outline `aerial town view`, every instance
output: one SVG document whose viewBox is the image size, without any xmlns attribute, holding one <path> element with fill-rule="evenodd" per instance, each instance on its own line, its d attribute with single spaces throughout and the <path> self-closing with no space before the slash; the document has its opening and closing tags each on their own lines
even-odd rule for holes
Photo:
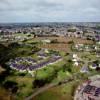
<svg viewBox="0 0 100 100">
<path fill-rule="evenodd" d="M 100 100 L 100 5 L 99 7 L 100 1 L 98 0 L 87 0 L 89 1 L 81 0 L 69 0 L 71 1 L 63 0 L 36 0 L 38 1 L 30 0 L 1 0 L 0 3 L 0 100 Z"/>
</svg>

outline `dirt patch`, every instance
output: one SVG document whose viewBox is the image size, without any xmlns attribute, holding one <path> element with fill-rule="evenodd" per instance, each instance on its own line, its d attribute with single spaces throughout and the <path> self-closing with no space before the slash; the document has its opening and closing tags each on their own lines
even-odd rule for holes
<svg viewBox="0 0 100 100">
<path fill-rule="evenodd" d="M 47 39 L 52 40 L 57 39 L 59 43 L 60 42 L 63 42 L 68 43 L 68 42 L 73 40 L 75 43 L 84 43 L 82 44 L 86 43 L 90 43 L 88 44 L 94 43 L 90 40 L 89 40 L 78 38 L 66 37 L 63 36 L 59 37 L 38 37 L 33 40 L 42 40 Z"/>
<path fill-rule="evenodd" d="M 36 40 L 40 40 L 38 41 L 46 39 L 53 40 L 55 39 L 59 42 L 57 43 L 44 44 L 38 45 L 42 48 L 46 48 L 60 51 L 69 52 L 70 52 L 70 48 L 71 44 L 70 46 L 69 42 L 72 41 L 76 44 L 78 43 L 83 44 L 92 44 L 93 42 L 94 41 L 84 39 L 76 38 L 60 37 L 38 37 L 34 39 Z"/>
</svg>

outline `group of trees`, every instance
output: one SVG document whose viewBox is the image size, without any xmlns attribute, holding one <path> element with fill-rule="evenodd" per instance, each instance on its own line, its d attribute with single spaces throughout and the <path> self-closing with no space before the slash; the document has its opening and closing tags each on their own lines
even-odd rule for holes
<svg viewBox="0 0 100 100">
<path fill-rule="evenodd" d="M 68 44 L 74 44 L 74 43 L 73 39 L 72 41 L 68 41 Z"/>
<path fill-rule="evenodd" d="M 14 51 L 12 50 L 13 48 L 18 46 L 18 44 L 16 43 L 12 43 L 10 44 L 7 46 L 6 46 L 2 44 L 0 44 L 0 64 L 2 67 L 3 68 L 6 70 L 0 73 L 0 82 L 1 86 L 2 84 L 6 79 L 6 77 L 12 74 L 10 69 L 9 66 L 8 67 L 6 63 L 11 59 L 16 57 L 16 54 L 12 52 Z"/>
<path fill-rule="evenodd" d="M 23 47 L 22 45 L 22 49 L 19 50 L 20 47 L 21 49 L 21 45 L 16 42 L 15 43 L 11 43 L 5 46 L 6 45 L 0 44 L 0 66 L 1 66 L 6 70 L 4 72 L 0 73 L 0 81 L 1 85 L 3 81 L 4 82 L 7 76 L 12 75 L 13 74 L 11 69 L 10 68 L 6 63 L 11 59 L 13 59 L 17 57 L 21 54 L 25 54 L 26 56 L 27 52 L 29 56 L 29 53 L 32 53 L 32 51 L 26 48 L 29 48 L 27 47 Z M 25 51 L 21 50 L 24 48 L 25 48 Z M 34 49 L 37 50 L 37 49 L 38 48 Z M 32 47 L 31 49 L 33 49 Z"/>
<path fill-rule="evenodd" d="M 12 93 L 16 93 L 18 89 L 18 84 L 16 82 L 12 81 L 7 80 L 9 81 L 4 82 L 3 87 L 8 90 Z"/>
<path fill-rule="evenodd" d="M 52 41 L 51 39 L 51 43 L 59 43 L 57 39 L 53 39 Z"/>
<path fill-rule="evenodd" d="M 12 47 L 13 44 L 6 46 L 5 46 L 2 44 L 0 44 L 0 63 L 1 65 L 6 63 L 7 61 L 15 56 L 13 52 L 12 53 L 12 49 L 13 45 Z"/>
</svg>

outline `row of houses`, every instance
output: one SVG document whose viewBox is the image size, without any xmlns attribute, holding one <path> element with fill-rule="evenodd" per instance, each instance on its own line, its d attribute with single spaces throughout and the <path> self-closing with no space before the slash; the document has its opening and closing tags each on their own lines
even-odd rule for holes
<svg viewBox="0 0 100 100">
<path fill-rule="evenodd" d="M 93 76 L 85 82 L 78 87 L 75 93 L 74 100 L 100 100 L 100 75 L 97 75 Z"/>
</svg>

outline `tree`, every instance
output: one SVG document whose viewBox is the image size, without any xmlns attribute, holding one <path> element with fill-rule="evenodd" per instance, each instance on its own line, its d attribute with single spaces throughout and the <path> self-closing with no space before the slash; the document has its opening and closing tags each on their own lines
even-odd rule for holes
<svg viewBox="0 0 100 100">
<path fill-rule="evenodd" d="M 47 83 L 47 80 L 45 79 L 35 79 L 37 80 L 33 81 L 33 87 L 35 88 L 39 88 L 43 86 Z"/>
<path fill-rule="evenodd" d="M 20 47 L 20 46 L 21 45 L 16 42 L 12 42 L 14 43 L 10 43 L 8 46 L 9 48 L 13 48 Z"/>
<path fill-rule="evenodd" d="M 31 32 L 31 34 L 35 35 L 35 32 Z"/>
<path fill-rule="evenodd" d="M 59 40 L 55 39 L 50 42 L 52 43 L 58 43 L 58 41 Z"/>
<path fill-rule="evenodd" d="M 72 41 L 69 41 L 68 44 L 74 44 L 74 43 L 73 39 Z"/>
<path fill-rule="evenodd" d="M 67 71 L 71 73 L 72 71 L 72 63 L 68 63 L 63 65 L 63 70 L 64 72 Z"/>
<path fill-rule="evenodd" d="M 9 90 L 13 93 L 16 93 L 18 89 L 18 84 L 16 82 L 8 80 L 9 81 L 6 81 L 3 85 L 5 89 Z"/>
</svg>

